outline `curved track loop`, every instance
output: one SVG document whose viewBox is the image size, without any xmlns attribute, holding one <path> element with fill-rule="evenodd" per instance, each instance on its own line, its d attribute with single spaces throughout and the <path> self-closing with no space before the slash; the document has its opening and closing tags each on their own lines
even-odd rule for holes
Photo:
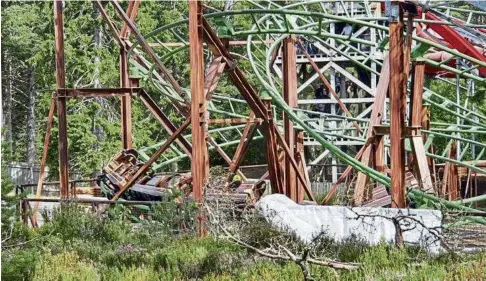
<svg viewBox="0 0 486 281">
<path fill-rule="evenodd" d="M 376 181 L 389 186 L 390 178 L 362 164 L 340 148 L 365 145 L 365 134 L 359 134 L 353 126 L 353 121 L 357 122 L 362 129 L 367 130 L 373 99 L 383 62 L 388 50 L 388 34 L 387 19 L 381 9 L 382 1 L 318 1 L 295 2 L 283 7 L 269 0 L 265 5 L 250 1 L 251 5 L 245 9 L 205 14 L 205 18 L 215 27 L 224 23 L 232 40 L 247 41 L 246 48 L 238 47 L 232 48 L 233 55 L 242 65 L 258 79 L 257 90 L 266 91 L 273 97 L 272 105 L 278 121 L 282 120 L 281 113 L 286 112 L 294 123 L 306 132 L 306 145 L 323 147 L 322 154 L 308 162 L 316 163 L 326 157 L 336 157 L 342 163 L 364 173 Z M 428 36 L 413 36 L 412 57 L 423 57 L 427 66 L 441 70 L 431 73 L 435 78 L 454 84 L 453 80 L 443 78 L 448 75 L 469 81 L 468 85 L 486 81 L 482 68 L 486 70 L 486 60 L 476 54 L 485 51 L 485 30 L 470 20 L 476 14 L 484 15 L 486 12 L 459 8 L 447 4 L 434 7 L 423 7 L 434 16 L 429 19 L 415 18 L 415 22 Z M 359 112 L 352 118 L 337 113 L 329 114 L 313 111 L 309 105 L 317 102 L 311 98 L 305 98 L 313 95 L 312 84 L 318 80 L 317 74 L 311 73 L 298 82 L 299 109 L 288 108 L 281 96 L 282 86 L 278 52 L 280 44 L 290 33 L 311 42 L 323 59 L 319 66 L 324 73 L 331 71 L 352 80 L 353 84 L 362 91 Z M 453 115 L 460 122 L 452 123 L 432 123 L 431 129 L 421 131 L 428 137 L 424 147 L 428 150 L 434 143 L 437 150 L 426 154 L 440 163 L 449 162 L 486 174 L 486 170 L 477 165 L 478 160 L 486 158 L 486 144 L 474 140 L 479 136 L 486 136 L 486 117 L 474 111 L 468 102 L 460 105 L 429 89 L 424 89 L 424 102 L 430 105 L 431 114 Z M 156 52 L 162 62 L 168 62 L 175 57 L 188 57 L 188 45 L 187 30 L 188 20 L 183 20 L 160 27 L 144 36 L 154 46 L 164 46 Z M 154 62 L 145 61 L 131 62 L 152 85 L 172 104 L 190 100 L 189 88 L 183 88 L 182 96 L 158 73 Z M 211 116 L 218 118 L 248 118 L 249 108 L 240 96 L 225 96 L 217 93 L 217 89 L 208 107 Z M 214 125 L 209 128 L 209 134 L 215 141 L 216 145 L 222 148 L 238 144 L 244 125 Z M 470 39 L 468 48 L 474 48 L 473 52 L 460 52 L 464 46 L 440 37 L 430 26 L 437 25 L 440 20 L 442 30 L 463 35 Z M 158 169 L 185 158 L 185 154 L 173 146 L 154 167 Z M 358 79 L 349 77 L 346 68 L 354 68 L 356 72 L 364 71 L 371 79 L 371 83 L 364 83 Z M 462 153 L 460 161 L 447 155 L 453 141 L 459 141 Z M 329 27 L 346 24 L 354 26 L 351 35 L 342 35 Z M 166 46 L 162 43 L 167 36 L 178 39 L 176 46 Z M 140 149 L 143 158 L 162 143 Z M 249 19 L 254 23 L 250 26 L 238 26 L 241 18 Z M 440 61 L 432 59 L 430 54 L 439 53 L 448 59 Z M 138 52 L 139 42 L 135 42 L 129 52 Z M 471 86 L 460 86 L 463 92 L 470 92 Z M 254 139 L 262 139 L 262 135 L 258 133 Z M 211 61 L 208 53 L 205 61 Z M 190 139 L 190 134 L 183 137 Z M 405 148 L 410 151 L 410 144 Z"/>
</svg>

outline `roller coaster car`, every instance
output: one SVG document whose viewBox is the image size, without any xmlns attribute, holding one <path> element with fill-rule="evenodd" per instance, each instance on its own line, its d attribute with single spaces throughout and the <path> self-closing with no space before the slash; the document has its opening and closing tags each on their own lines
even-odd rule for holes
<svg viewBox="0 0 486 281">
<path fill-rule="evenodd" d="M 105 178 L 107 179 L 106 183 L 112 188 L 117 190 L 126 185 L 129 180 L 131 179 L 144 163 L 138 161 L 138 152 L 133 149 L 124 149 L 113 157 L 103 169 L 103 173 Z"/>
</svg>

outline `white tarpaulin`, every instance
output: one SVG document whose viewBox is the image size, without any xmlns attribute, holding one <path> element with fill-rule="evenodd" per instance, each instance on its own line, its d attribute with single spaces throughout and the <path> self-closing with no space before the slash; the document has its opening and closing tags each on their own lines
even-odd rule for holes
<svg viewBox="0 0 486 281">
<path fill-rule="evenodd" d="M 342 241 L 353 236 L 362 239 L 373 246 L 383 240 L 394 244 L 396 237 L 396 229 L 394 220 L 399 223 L 404 242 L 411 245 L 418 245 L 422 246 L 432 253 L 438 253 L 441 249 L 440 240 L 442 220 L 442 212 L 435 210 L 411 209 L 399 209 L 368 207 L 358 207 L 303 205 L 297 204 L 284 195 L 276 194 L 263 197 L 256 205 L 257 210 L 273 225 L 281 229 L 295 233 L 300 239 L 306 242 L 311 242 L 315 236 L 321 234 L 334 239 L 336 241 Z"/>
</svg>

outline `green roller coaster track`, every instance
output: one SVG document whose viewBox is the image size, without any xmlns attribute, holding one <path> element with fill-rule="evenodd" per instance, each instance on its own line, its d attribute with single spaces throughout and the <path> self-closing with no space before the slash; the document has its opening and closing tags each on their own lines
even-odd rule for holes
<svg viewBox="0 0 486 281">
<path fill-rule="evenodd" d="M 368 130 L 370 107 L 353 118 L 300 108 L 289 108 L 281 96 L 281 78 L 275 70 L 274 54 L 285 37 L 291 34 L 311 40 L 319 50 L 332 52 L 331 56 L 345 58 L 353 68 L 365 70 L 379 80 L 380 71 L 388 46 L 388 35 L 387 18 L 373 11 L 372 7 L 385 1 L 318 0 L 298 2 L 283 6 L 271 1 L 248 2 L 254 7 L 240 10 L 233 10 L 204 14 L 205 18 L 214 26 L 226 31 L 226 36 L 247 42 L 246 48 L 238 48 L 239 53 L 232 54 L 250 64 L 251 69 L 244 69 L 257 78 L 259 91 L 265 91 L 271 96 L 274 113 L 278 116 L 284 112 L 290 117 L 294 124 L 344 164 L 352 166 L 356 170 L 364 173 L 376 182 L 389 186 L 391 182 L 389 177 L 361 163 L 334 143 L 337 139 L 365 144 L 365 134 L 360 135 L 352 125 L 355 120 L 364 130 Z M 456 123 L 432 123 L 432 129 L 421 131 L 427 136 L 426 149 L 438 140 L 447 143 L 443 150 L 433 153 L 427 152 L 427 156 L 441 163 L 449 162 L 486 175 L 486 171 L 477 164 L 485 158 L 486 144 L 475 139 L 486 139 L 486 116 L 477 112 L 467 103 L 462 105 L 426 88 L 423 97 L 424 103 L 430 104 L 431 114 L 441 112 L 459 119 Z M 478 67 L 486 67 L 486 62 L 444 45 L 418 36 L 413 36 L 413 59 L 423 59 L 426 64 L 454 74 L 457 78 L 484 84 L 486 79 L 479 74 Z M 471 6 L 470 9 L 455 7 L 453 0 L 446 3 L 437 3 L 432 7 L 425 7 L 439 15 L 443 24 L 455 27 L 459 26 L 458 20 L 462 21 L 460 27 L 477 41 L 486 46 L 486 34 L 476 30 L 480 26 L 471 21 L 477 14 L 484 17 L 486 13 Z M 176 22 L 159 27 L 144 36 L 145 40 L 154 43 L 163 42 L 164 35 L 175 37 L 183 45 L 176 47 L 166 47 L 156 50 L 161 62 L 168 62 L 175 56 L 188 54 L 188 19 L 183 19 Z M 171 102 L 182 102 L 190 100 L 190 89 L 183 89 L 182 97 L 164 77 L 157 72 L 156 64 L 144 59 L 144 66 L 132 60 L 132 64 L 147 82 Z M 228 96 L 216 92 L 207 107 L 210 113 L 222 118 L 247 118 L 248 107 L 242 97 Z M 218 140 L 218 146 L 226 147 L 238 144 L 244 125 L 210 126 L 208 134 Z M 477 211 L 459 203 L 445 201 L 410 188 L 409 196 L 424 198 L 451 208 L 467 211 Z M 174 146 L 152 167 L 156 170 L 188 157 Z M 427 53 L 440 51 L 462 62 L 462 67 L 450 67 L 447 61 L 434 61 L 426 57 Z M 329 29 L 332 23 L 347 23 L 359 31 L 349 35 L 340 35 Z M 461 143 L 462 157 L 460 161 L 446 155 L 454 139 Z M 359 5 L 361 9 L 353 15 L 351 10 L 338 13 L 328 5 Z M 142 158 L 148 159 L 148 155 L 164 142 L 140 149 Z M 299 91 L 305 91 L 318 76 L 314 75 L 299 85 Z M 244 27 L 236 25 L 241 18 L 250 19 L 251 26 Z M 375 37 L 368 40 L 361 37 L 363 30 L 369 30 Z M 139 53 L 140 41 L 135 41 L 129 51 Z M 431 23 L 423 19 L 415 19 L 415 22 L 424 24 Z M 339 127 L 328 126 L 329 122 L 340 123 Z M 263 135 L 259 131 L 254 139 L 262 139 Z M 368 89 L 369 96 L 374 97 L 373 90 Z M 474 218 L 473 220 L 486 223 L 484 219 Z M 441 77 L 434 77 L 441 80 L 454 83 Z M 471 149 L 477 150 L 473 158 Z M 357 47 L 366 45 L 368 49 Z"/>
</svg>

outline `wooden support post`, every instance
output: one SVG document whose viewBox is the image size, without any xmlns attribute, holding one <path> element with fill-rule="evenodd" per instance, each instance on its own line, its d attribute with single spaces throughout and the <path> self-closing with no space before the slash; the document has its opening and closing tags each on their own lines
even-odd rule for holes
<svg viewBox="0 0 486 281">
<path fill-rule="evenodd" d="M 440 193 L 438 186 L 437 174 L 436 170 L 435 161 L 432 157 L 427 157 L 427 164 L 431 173 L 431 178 L 435 195 L 439 197 Z M 425 130 L 429 130 L 430 128 L 430 112 L 428 106 L 423 106 L 422 108 L 422 112 L 421 117 L 422 115 L 421 124 L 421 128 Z M 425 133 L 423 136 L 422 134 L 423 143 L 427 143 L 427 136 Z M 434 152 L 434 148 L 432 144 L 431 144 L 429 148 L 429 152 L 433 154 Z"/>
<path fill-rule="evenodd" d="M 214 148 L 223 159 L 228 165 L 231 165 L 232 161 L 231 159 L 226 153 L 211 136 L 208 135 L 207 137 L 208 141 Z M 243 182 L 248 180 L 244 174 L 239 169 L 235 171 L 237 174 L 241 176 Z"/>
<path fill-rule="evenodd" d="M 379 125 L 384 116 L 384 106 L 390 82 L 390 61 L 386 56 L 382 67 L 375 97 L 375 102 L 373 103 L 370 121 L 368 127 L 366 138 L 369 139 L 373 136 L 373 127 Z M 368 185 L 369 179 L 366 174 L 359 172 L 358 173 L 353 197 L 354 205 L 359 206 L 371 198 L 372 193 L 371 189 Z M 373 147 L 368 145 L 361 150 L 361 163 L 368 166 L 371 164 Z M 352 169 L 348 168 L 344 174 Z"/>
<path fill-rule="evenodd" d="M 41 198 L 42 192 L 43 182 L 45 178 L 45 173 L 46 163 L 48 151 L 50 140 L 52 125 L 54 117 L 54 113 L 56 104 L 56 97 L 55 92 L 51 98 L 51 102 L 47 120 L 45 137 L 42 157 L 40 165 L 39 176 L 37 186 L 36 194 L 36 198 Z M 33 227 L 37 227 L 37 215 L 39 206 L 39 202 L 35 202 L 32 217 L 32 221 Z"/>
<path fill-rule="evenodd" d="M 385 169 L 385 161 L 384 163 L 385 157 L 384 136 L 382 135 L 376 135 L 374 141 L 374 165 L 376 170 L 382 173 L 384 173 Z"/>
<path fill-rule="evenodd" d="M 204 73 L 203 50 L 202 8 L 201 1 L 189 0 L 189 32 L 190 54 L 190 74 L 191 96 L 191 114 L 192 136 L 192 159 L 191 168 L 193 180 L 193 191 L 194 197 L 197 203 L 202 205 L 204 189 L 206 183 L 208 170 L 206 166 L 208 156 L 206 140 L 205 123 L 204 121 L 206 108 L 206 100 L 204 94 Z M 205 225 L 206 217 L 202 214 L 203 209 L 201 205 L 198 216 L 198 231 L 200 236 L 205 236 L 207 232 Z"/>
<path fill-rule="evenodd" d="M 295 138 L 295 151 L 294 156 L 295 154 L 296 161 L 301 173 L 303 174 L 305 179 L 308 186 L 311 187 L 311 185 L 306 165 L 305 161 L 304 146 L 304 131 L 296 131 Z M 295 179 L 296 185 L 296 202 L 301 203 L 304 198 L 304 185 L 297 179 Z"/>
<path fill-rule="evenodd" d="M 277 142 L 275 138 L 274 125 L 272 116 L 271 105 L 271 100 L 270 99 L 266 100 L 262 100 L 267 108 L 266 119 L 269 120 L 265 122 L 262 127 L 265 137 L 267 157 L 268 170 L 270 178 L 272 189 L 272 193 L 279 193 L 284 194 L 284 190 L 282 173 L 283 173 L 279 162 L 278 155 Z"/>
<path fill-rule="evenodd" d="M 389 23 L 390 49 L 390 53 L 389 57 L 390 63 L 390 83 L 389 87 L 390 101 L 390 117 L 391 121 L 390 132 L 391 151 L 390 155 L 391 161 L 391 186 L 392 208 L 405 208 L 406 204 L 405 191 L 406 191 L 405 180 L 405 162 L 404 139 L 403 129 L 404 125 L 404 110 L 403 106 L 404 92 L 403 70 L 404 70 L 403 61 L 403 35 L 402 31 L 403 27 L 403 12 L 398 3 L 392 2 L 391 9 L 391 19 Z"/>
<path fill-rule="evenodd" d="M 250 112 L 250 117 L 247 122 L 244 129 L 239 143 L 237 147 L 229 168 L 230 173 L 234 173 L 238 169 L 249 147 L 251 141 L 257 130 L 257 125 L 252 124 L 252 120 L 254 120 L 254 116 L 253 112 Z"/>
<path fill-rule="evenodd" d="M 122 146 L 124 149 L 128 149 L 132 148 L 132 137 L 131 132 L 132 132 L 131 109 L 131 96 L 120 96 L 121 104 L 121 117 L 122 125 L 121 123 L 122 137 Z M 128 63 L 127 52 L 124 46 L 120 46 L 120 87 L 125 88 L 130 87 L 129 72 L 129 67 Z"/>
<path fill-rule="evenodd" d="M 442 195 L 444 198 L 448 198 L 448 200 L 455 200 L 458 198 L 457 179 L 457 170 L 454 164 L 450 162 L 446 162 L 444 168 L 444 172 L 442 180 Z M 454 140 L 452 143 L 448 153 L 449 158 L 453 159 L 457 152 L 457 142 Z"/>
<path fill-rule="evenodd" d="M 67 126 L 66 111 L 66 97 L 57 97 L 57 102 L 59 130 L 58 134 L 59 144 L 59 167 L 60 189 L 60 196 L 62 199 L 66 199 L 69 193 L 68 156 Z M 56 66 L 56 89 L 66 88 L 65 81 L 64 41 L 63 22 L 63 4 L 62 0 L 54 0 L 54 19 L 55 23 L 54 27 L 55 33 L 55 44 Z"/>
<path fill-rule="evenodd" d="M 204 96 L 207 101 L 211 101 L 212 94 L 216 88 L 217 85 L 226 66 L 226 62 L 223 59 L 223 57 L 218 57 L 213 60 L 205 76 L 204 87 Z"/>
<path fill-rule="evenodd" d="M 296 54 L 294 38 L 293 36 L 289 36 L 284 39 L 283 46 L 283 97 L 288 106 L 292 108 L 297 106 L 297 83 Z M 289 153 L 285 158 L 285 193 L 292 201 L 297 201 L 297 196 L 296 175 L 291 166 L 290 159 L 295 157 L 295 134 L 292 122 L 284 112 L 283 116 L 284 130 L 284 137 L 290 149 Z"/>
<path fill-rule="evenodd" d="M 309 186 L 307 184 L 306 180 L 304 176 L 300 171 L 296 162 L 294 158 L 291 158 L 287 156 L 290 155 L 290 149 L 284 139 L 284 138 L 277 129 L 276 125 L 274 123 L 274 131 L 277 137 L 277 139 L 280 145 L 283 149 L 285 153 L 286 157 L 286 161 L 288 161 L 291 163 L 291 167 L 293 168 L 295 173 L 297 176 L 297 178 L 304 187 L 304 189 L 310 200 L 314 201 L 315 202 L 316 201 Z"/>
<path fill-rule="evenodd" d="M 424 144 L 420 129 L 422 125 L 422 100 L 424 81 L 424 75 L 425 63 L 422 61 L 417 61 L 413 63 L 412 89 L 410 121 L 410 126 L 413 130 L 411 139 L 413 151 L 414 174 L 419 183 L 421 189 L 428 193 L 434 193 L 431 176 L 426 157 Z"/>
</svg>

